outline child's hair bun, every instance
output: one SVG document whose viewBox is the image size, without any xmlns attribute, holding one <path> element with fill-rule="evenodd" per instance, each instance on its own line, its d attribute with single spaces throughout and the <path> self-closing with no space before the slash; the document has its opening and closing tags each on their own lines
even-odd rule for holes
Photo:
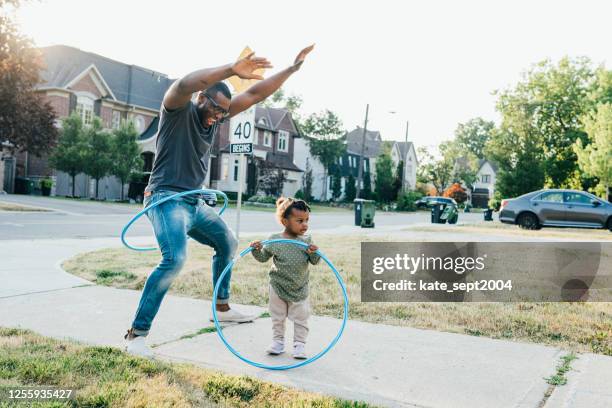
<svg viewBox="0 0 612 408">
<path fill-rule="evenodd" d="M 284 197 L 282 196 L 278 198 L 276 202 L 276 207 L 278 208 L 284 205 L 285 204 L 290 204 L 291 201 L 293 201 L 293 199 L 289 197 Z"/>
</svg>

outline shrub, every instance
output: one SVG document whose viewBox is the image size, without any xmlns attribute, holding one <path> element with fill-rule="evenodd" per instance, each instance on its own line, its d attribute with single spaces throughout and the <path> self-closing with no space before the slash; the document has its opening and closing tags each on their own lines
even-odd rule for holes
<svg viewBox="0 0 612 408">
<path fill-rule="evenodd" d="M 488 202 L 488 208 L 490 208 L 494 210 L 494 211 L 498 211 L 501 205 L 501 203 L 499 199 L 495 198 L 491 198 Z"/>
<path fill-rule="evenodd" d="M 400 193 L 398 197 L 396 210 L 401 211 L 416 211 L 416 207 L 415 202 L 416 201 L 423 197 L 423 193 L 419 191 L 409 191 L 402 194 Z"/>
</svg>

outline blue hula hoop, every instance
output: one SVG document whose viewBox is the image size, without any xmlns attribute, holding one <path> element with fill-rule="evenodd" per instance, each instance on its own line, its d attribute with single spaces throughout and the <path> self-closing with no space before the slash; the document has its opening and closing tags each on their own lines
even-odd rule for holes
<svg viewBox="0 0 612 408">
<path fill-rule="evenodd" d="M 249 247 L 244 250 L 227 265 L 219 277 L 213 292 L 212 307 L 212 313 L 217 333 L 224 344 L 236 357 L 247 363 L 256 367 L 272 370 L 286 370 L 303 366 L 311 363 L 317 360 L 330 351 L 333 346 L 337 343 L 344 331 L 348 317 L 349 304 L 346 288 L 341 276 L 335 267 L 327 257 L 318 250 L 316 252 L 327 264 L 333 272 L 341 288 L 344 302 L 344 310 L 342 324 L 337 334 L 327 347 L 313 357 L 298 363 L 288 365 L 274 366 L 267 365 L 250 360 L 244 357 L 229 344 L 223 334 L 217 315 L 215 306 L 217 300 L 218 292 L 221 282 L 234 265 L 236 261 L 252 251 L 253 247 Z M 179 192 L 162 199 L 148 206 L 136 214 L 124 227 L 121 233 L 121 241 L 127 248 L 137 251 L 149 251 L 159 249 L 156 247 L 135 247 L 126 242 L 125 236 L 130 227 L 141 217 L 153 208 L 169 200 L 196 193 L 214 193 L 224 198 L 224 203 L 218 214 L 220 217 L 226 209 L 229 201 L 227 195 L 221 191 L 209 189 L 199 189 L 182 192 Z M 262 245 L 268 245 L 274 243 L 290 243 L 307 248 L 309 245 L 301 241 L 286 239 L 274 239 L 262 241 Z"/>
<path fill-rule="evenodd" d="M 149 251 L 159 249 L 156 247 L 136 247 L 131 245 L 126 242 L 125 236 L 128 230 L 132 225 L 135 222 L 141 217 L 153 208 L 158 206 L 169 200 L 196 193 L 214 193 L 223 197 L 224 199 L 224 203 L 218 214 L 220 217 L 228 206 L 228 198 L 226 194 L 219 190 L 205 189 L 197 189 L 178 193 L 177 193 L 162 199 L 148 206 L 135 215 L 124 227 L 121 233 L 121 241 L 129 249 L 137 251 Z"/>
<path fill-rule="evenodd" d="M 303 366 L 311 363 L 317 360 L 327 353 L 337 343 L 345 328 L 348 317 L 349 302 L 345 285 L 338 271 L 328 258 L 318 250 L 316 252 L 327 264 L 332 270 L 342 290 L 344 302 L 344 310 L 342 324 L 337 334 L 327 347 L 317 354 L 301 362 L 293 364 L 274 366 L 264 364 L 253 361 L 244 357 L 230 345 L 223 334 L 218 318 L 215 305 L 217 300 L 218 292 L 221 283 L 225 276 L 231 269 L 236 261 L 252 251 L 253 247 L 248 247 L 242 251 L 239 255 L 230 261 L 221 274 L 218 279 L 213 292 L 212 307 L 212 313 L 217 333 L 224 344 L 234 355 L 246 363 L 259 368 L 274 370 L 287 370 Z M 288 239 L 271 239 L 262 241 L 263 246 L 275 243 L 289 243 L 308 248 L 308 244 L 301 241 Z"/>
</svg>

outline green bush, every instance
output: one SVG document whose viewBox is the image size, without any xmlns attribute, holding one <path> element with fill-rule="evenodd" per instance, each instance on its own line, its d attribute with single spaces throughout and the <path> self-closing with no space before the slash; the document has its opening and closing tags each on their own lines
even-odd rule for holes
<svg viewBox="0 0 612 408">
<path fill-rule="evenodd" d="M 256 196 L 252 196 L 246 201 L 252 202 L 274 204 L 276 203 L 277 198 L 272 196 L 260 196 L 254 195 Z"/>
<path fill-rule="evenodd" d="M 423 193 L 419 191 L 409 191 L 402 194 L 401 192 L 398 196 L 396 211 L 416 211 L 416 207 L 415 202 L 416 201 L 423 197 Z"/>
<path fill-rule="evenodd" d="M 40 183 L 42 188 L 46 188 L 51 189 L 53 185 L 53 183 L 52 179 L 48 178 L 43 178 Z"/>
<path fill-rule="evenodd" d="M 488 208 L 490 208 L 494 210 L 494 211 L 498 211 L 501 205 L 501 203 L 499 199 L 495 198 L 491 198 L 488 202 Z"/>
</svg>

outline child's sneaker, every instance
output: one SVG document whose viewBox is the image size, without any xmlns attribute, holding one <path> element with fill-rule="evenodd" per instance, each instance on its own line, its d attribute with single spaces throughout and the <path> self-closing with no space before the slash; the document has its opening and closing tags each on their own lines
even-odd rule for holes
<svg viewBox="0 0 612 408">
<path fill-rule="evenodd" d="M 133 329 L 129 329 L 127 333 L 124 337 L 125 341 L 126 339 L 125 351 L 129 354 L 150 359 L 154 359 L 155 355 L 153 351 L 150 347 L 146 345 L 144 336 L 138 336 L 133 333 Z"/>
<path fill-rule="evenodd" d="M 269 354 L 274 355 L 278 355 L 284 353 L 284 343 L 280 341 L 276 340 L 275 339 L 267 349 L 266 352 Z"/>
<path fill-rule="evenodd" d="M 306 353 L 305 352 L 305 344 L 301 342 L 295 342 L 294 344 L 293 353 L 293 357 L 296 359 L 306 359 L 307 357 Z"/>
</svg>

